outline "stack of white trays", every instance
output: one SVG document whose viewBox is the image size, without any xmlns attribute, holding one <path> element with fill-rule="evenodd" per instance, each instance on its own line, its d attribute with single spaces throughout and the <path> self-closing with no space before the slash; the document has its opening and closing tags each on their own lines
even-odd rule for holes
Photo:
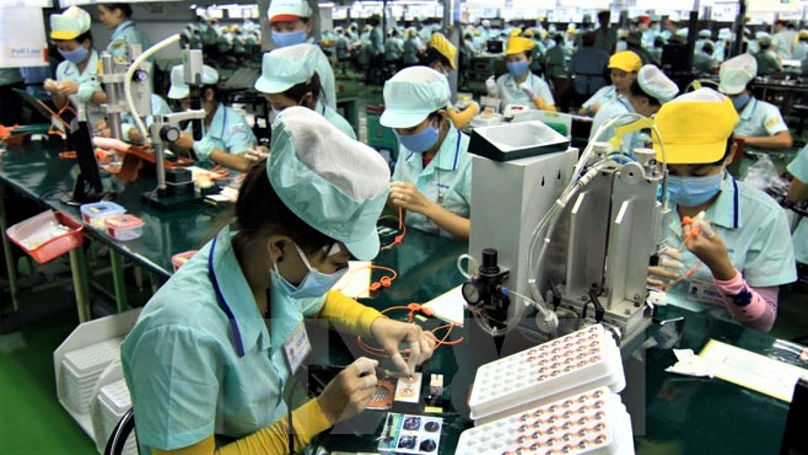
<svg viewBox="0 0 808 455">
<path fill-rule="evenodd" d="M 131 406 L 131 398 L 125 380 L 121 379 L 100 388 L 98 399 L 98 409 L 97 418 L 101 419 L 100 426 L 102 434 L 97 435 L 99 440 L 104 442 L 108 441 L 116 425 Z M 122 455 L 138 455 L 135 433 L 134 430 L 127 439 Z"/>
<path fill-rule="evenodd" d="M 63 359 L 61 373 L 58 379 L 61 383 L 61 387 L 64 392 L 64 403 L 71 411 L 81 414 L 88 413 L 93 390 L 100 375 L 109 364 L 119 358 L 122 338 L 113 338 L 66 353 Z"/>
<path fill-rule="evenodd" d="M 470 417 L 479 425 L 557 400 L 587 390 L 604 386 L 617 393 L 625 387 L 625 380 L 620 352 L 615 340 L 601 325 L 593 325 L 570 334 L 487 364 L 478 367 L 469 401 Z"/>
</svg>

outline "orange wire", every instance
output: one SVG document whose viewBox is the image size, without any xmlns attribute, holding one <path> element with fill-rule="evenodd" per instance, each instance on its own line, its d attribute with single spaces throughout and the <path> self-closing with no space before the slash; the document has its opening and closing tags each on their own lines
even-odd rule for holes
<svg viewBox="0 0 808 455">
<path fill-rule="evenodd" d="M 440 326 L 428 331 L 436 341 L 435 351 L 442 346 L 453 346 L 459 344 L 464 341 L 464 336 L 455 340 L 447 341 L 453 329 L 456 325 L 452 323 L 448 323 Z M 389 307 L 381 311 L 382 314 L 396 310 L 407 310 L 408 314 L 407 318 L 410 323 L 414 323 L 414 314 L 417 312 L 423 312 L 429 316 L 425 311 L 432 311 L 416 303 L 411 303 L 406 306 L 395 306 Z M 359 346 L 369 354 L 384 358 L 390 357 L 386 350 L 369 345 L 363 341 L 361 336 L 357 336 L 357 342 Z M 410 349 L 405 349 L 400 352 L 405 359 L 410 355 Z M 441 339 L 436 334 L 437 332 L 446 329 L 446 332 Z"/>
<path fill-rule="evenodd" d="M 386 215 L 379 218 L 380 221 L 386 219 L 397 219 L 398 223 L 398 227 L 400 234 L 394 237 L 394 240 L 390 243 L 381 247 L 380 250 L 386 250 L 391 248 L 403 242 L 404 237 L 406 236 L 407 230 L 406 226 L 404 223 L 403 213 L 403 209 L 399 206 L 399 213 L 398 217 L 390 215 Z"/>
</svg>

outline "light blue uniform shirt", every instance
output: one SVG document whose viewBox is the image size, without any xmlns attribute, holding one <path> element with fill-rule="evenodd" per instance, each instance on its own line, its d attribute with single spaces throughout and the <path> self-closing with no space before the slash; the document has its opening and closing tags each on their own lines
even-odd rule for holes
<svg viewBox="0 0 808 455">
<path fill-rule="evenodd" d="M 498 77 L 496 83 L 502 102 L 502 110 L 509 104 L 519 104 L 527 106 L 532 109 L 536 107 L 529 95 L 517 85 L 512 75 L 509 72 Z M 555 105 L 554 99 L 547 83 L 541 78 L 531 72 L 524 83 L 531 87 L 536 96 L 541 97 L 547 105 Z"/>
<path fill-rule="evenodd" d="M 802 218 L 793 234 L 793 243 L 796 260 L 801 263 L 808 264 L 808 219 Z M 808 146 L 802 149 L 798 155 L 786 168 L 793 176 L 804 184 L 808 185 Z"/>
<path fill-rule="evenodd" d="M 582 107 L 589 111 L 595 109 L 599 109 L 610 102 L 617 100 L 617 93 L 614 85 L 608 85 L 601 88 L 585 102 L 583 103 Z"/>
<path fill-rule="evenodd" d="M 130 392 L 137 422 L 137 431 L 142 454 L 151 454 L 150 448 L 169 450 L 193 445 L 213 434 L 239 438 L 252 434 L 283 417 L 287 411 L 282 396 L 283 385 L 289 374 L 279 346 L 273 318 L 282 316 L 273 311 L 272 339 L 232 248 L 229 234 L 226 229 L 218 234 L 214 252 L 210 242 L 201 250 L 153 296 L 140 315 L 137 323 L 120 348 L 123 371 Z M 224 305 L 217 298 L 212 275 L 219 287 Z M 308 317 L 319 311 L 323 301 L 322 297 L 318 306 L 312 307 Z M 225 305 L 233 315 L 232 323 L 224 310 Z M 236 353 L 239 344 L 243 349 L 243 358 Z M 235 335 L 234 324 L 240 336 Z"/>
<path fill-rule="evenodd" d="M 210 129 L 206 130 L 202 139 L 195 142 L 193 148 L 197 155 L 209 156 L 213 149 L 232 154 L 240 154 L 256 146 L 257 140 L 250 126 L 242 115 L 231 108 L 220 103 L 210 125 Z"/>
<path fill-rule="evenodd" d="M 71 80 L 79 84 L 78 92 L 69 96 L 70 100 L 80 112 L 79 119 L 86 119 L 87 102 L 89 103 L 94 93 L 102 90 L 100 81 L 97 79 L 98 71 L 98 53 L 92 49 L 90 51 L 90 57 L 83 73 L 79 71 L 78 65 L 67 60 L 62 61 L 57 67 L 56 72 L 56 81 Z"/>
<path fill-rule="evenodd" d="M 152 44 L 148 37 L 139 31 L 134 22 L 127 20 L 117 26 L 110 37 L 110 43 L 107 49 L 112 49 L 112 43 L 119 40 L 125 42 L 128 44 L 137 44 L 141 45 L 141 52 L 145 52 Z M 151 62 L 155 61 L 153 56 L 148 59 Z M 111 54 L 116 55 L 111 50 L 110 51 Z"/>
<path fill-rule="evenodd" d="M 615 118 L 627 113 L 636 113 L 631 103 L 622 96 L 618 96 L 615 100 L 604 105 L 599 109 L 594 118 L 589 140 L 592 141 L 596 133 L 600 126 Z M 622 151 L 629 153 L 637 148 L 641 148 L 645 146 L 643 135 L 639 134 L 637 131 L 624 135 Z M 603 142 L 608 141 L 615 135 L 614 128 L 610 128 L 597 139 Z M 625 123 L 630 123 L 634 119 L 627 119 Z"/>
<path fill-rule="evenodd" d="M 789 130 L 778 108 L 771 104 L 752 97 L 740 114 L 740 120 L 734 131 L 736 135 L 761 137 L 766 136 L 772 136 L 780 132 Z M 750 147 L 747 149 L 761 151 L 761 149 Z"/>
<path fill-rule="evenodd" d="M 400 158 L 396 165 L 392 180 L 413 183 L 421 193 L 430 200 L 435 202 L 448 211 L 464 218 L 470 218 L 471 192 L 471 156 L 467 151 L 470 137 L 451 126 L 437 153 L 427 167 L 423 168 L 422 154 L 415 153 L 400 145 Z M 407 211 L 405 223 L 417 229 L 447 237 L 451 235 L 424 215 Z"/>
<path fill-rule="evenodd" d="M 163 115 L 172 113 L 171 109 L 166 101 L 161 97 L 155 94 L 151 94 L 151 115 Z M 131 142 L 130 131 L 131 129 L 138 129 L 132 116 L 129 112 L 126 112 L 121 115 L 121 125 L 122 139 L 127 142 Z M 152 122 L 151 116 L 148 116 L 144 123 L 147 128 L 151 126 Z"/>
<path fill-rule="evenodd" d="M 349 122 L 335 111 L 329 107 L 324 105 L 318 101 L 315 107 L 315 111 L 323 116 L 329 122 L 354 140 L 356 140 L 356 134 Z"/>
<path fill-rule="evenodd" d="M 722 185 L 722 190 L 716 201 L 705 213 L 705 219 L 711 223 L 711 228 L 725 243 L 732 263 L 736 269 L 742 273 L 745 280 L 751 287 L 774 287 L 797 280 L 794 253 L 789 237 L 790 232 L 784 211 L 774 200 L 762 192 L 726 174 Z M 693 275 L 668 291 L 668 302 L 696 311 L 710 310 L 728 320 L 729 316 L 714 286 L 711 271 L 702 264 Z M 666 234 L 670 245 L 677 247 L 682 243 L 680 218 L 675 206 L 670 213 Z M 682 274 L 701 263 L 697 258 L 683 246 L 681 253 L 685 269 L 676 271 Z"/>
</svg>

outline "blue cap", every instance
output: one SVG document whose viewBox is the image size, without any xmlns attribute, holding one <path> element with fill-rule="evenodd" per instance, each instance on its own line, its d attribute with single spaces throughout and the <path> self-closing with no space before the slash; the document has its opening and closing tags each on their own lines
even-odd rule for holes
<svg viewBox="0 0 808 455">
<path fill-rule="evenodd" d="M 332 239 L 343 243 L 358 260 L 371 260 L 378 254 L 380 243 L 376 227 L 377 221 L 387 201 L 390 174 L 388 165 L 378 152 L 364 144 L 348 137 L 318 113 L 303 107 L 295 106 L 283 110 L 278 116 L 273 126 L 270 157 L 267 161 L 267 173 L 272 187 L 286 206 L 308 225 Z"/>
<path fill-rule="evenodd" d="M 263 55 L 261 76 L 255 82 L 254 88 L 263 93 L 273 94 L 282 93 L 294 86 L 309 81 L 315 72 L 314 59 L 318 57 L 316 53 L 321 52 L 317 46 L 306 43 L 276 49 Z"/>
<path fill-rule="evenodd" d="M 400 71 L 385 83 L 383 92 L 385 108 L 379 122 L 384 126 L 392 128 L 409 128 L 417 125 L 427 118 L 429 114 L 438 110 L 447 108 L 450 102 L 451 92 L 447 78 L 439 72 L 424 66 L 413 66 Z"/>
</svg>

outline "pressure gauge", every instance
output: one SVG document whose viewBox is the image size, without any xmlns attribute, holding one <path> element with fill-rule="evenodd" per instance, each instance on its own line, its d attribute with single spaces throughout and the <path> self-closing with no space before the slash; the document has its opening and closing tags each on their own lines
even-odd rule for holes
<svg viewBox="0 0 808 455">
<path fill-rule="evenodd" d="M 477 284 L 473 282 L 467 282 L 462 285 L 461 291 L 463 297 L 470 305 L 475 305 L 479 303 L 481 299 L 480 295 L 480 291 Z"/>
<path fill-rule="evenodd" d="M 149 73 L 145 71 L 140 70 L 136 70 L 133 76 L 133 81 L 138 82 L 146 82 L 149 78 Z"/>
</svg>

